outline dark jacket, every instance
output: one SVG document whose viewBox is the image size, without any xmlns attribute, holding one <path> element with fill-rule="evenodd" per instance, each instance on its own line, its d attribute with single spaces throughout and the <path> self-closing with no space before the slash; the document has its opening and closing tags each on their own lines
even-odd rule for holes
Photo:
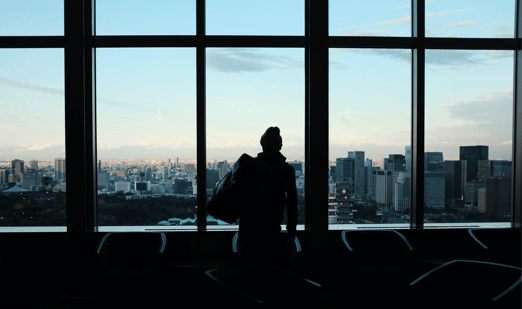
<svg viewBox="0 0 522 309">
<path fill-rule="evenodd" d="M 295 178 L 295 172 L 292 166 L 285 162 L 286 158 L 278 152 L 275 156 L 269 156 L 263 152 L 258 154 L 256 159 L 266 164 L 270 167 L 268 172 L 259 174 L 255 193 L 245 199 L 245 203 L 242 207 L 240 214 L 240 224 L 239 231 L 245 233 L 264 233 L 268 232 L 279 233 L 281 229 L 280 225 L 283 219 L 283 212 L 286 204 L 287 210 L 287 231 L 290 233 L 295 233 L 298 213 L 297 208 L 297 196 Z"/>
</svg>

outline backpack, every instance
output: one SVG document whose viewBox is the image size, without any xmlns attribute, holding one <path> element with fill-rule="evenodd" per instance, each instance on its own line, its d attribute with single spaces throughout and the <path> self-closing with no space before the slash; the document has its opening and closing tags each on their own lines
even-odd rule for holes
<svg viewBox="0 0 522 309">
<path fill-rule="evenodd" d="M 207 204 L 207 212 L 212 216 L 227 223 L 232 224 L 236 221 L 239 216 L 242 205 L 247 202 L 248 196 L 257 192 L 264 192 L 264 187 L 260 179 L 270 174 L 271 170 L 270 166 L 252 157 L 247 154 L 243 154 L 235 163 L 232 171 L 226 174 L 216 185 Z"/>
</svg>

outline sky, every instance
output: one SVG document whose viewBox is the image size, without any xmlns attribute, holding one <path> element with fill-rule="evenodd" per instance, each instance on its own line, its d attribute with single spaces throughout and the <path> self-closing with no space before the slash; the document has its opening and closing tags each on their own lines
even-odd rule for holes
<svg viewBox="0 0 522 309">
<path fill-rule="evenodd" d="M 196 73 L 194 48 L 108 48 L 96 50 L 98 159 L 154 159 L 177 158 L 187 160 L 196 158 Z M 259 139 L 268 126 L 279 126 L 283 139 L 283 154 L 289 159 L 302 159 L 304 155 L 304 48 L 243 48 L 229 49 L 207 48 L 207 159 L 235 159 L 245 152 L 252 156 L 261 151 Z M 443 151 L 445 159 L 457 159 L 460 145 L 489 145 L 490 159 L 511 159 L 513 80 L 513 51 L 459 51 L 427 50 L 426 55 L 426 151 Z M 391 154 L 402 153 L 410 142 L 411 104 L 411 50 L 330 49 L 329 158 L 346 157 L 348 151 L 365 151 L 366 158 L 383 158 Z M 0 160 L 43 160 L 65 157 L 63 49 L 5 49 L 0 51 L 0 128 L 3 137 L 0 141 Z M 195 35 L 195 1 L 149 1 L 145 7 L 140 0 L 98 0 L 96 6 L 96 34 L 102 35 Z M 207 35 L 304 35 L 304 0 L 217 1 L 207 0 Z M 426 4 L 426 35 L 435 37 L 513 38 L 515 1 L 472 1 L 428 0 Z M 336 36 L 411 36 L 411 7 L 409 1 L 352 1 L 330 0 L 329 34 Z M 0 0 L 0 36 L 63 35 L 63 1 Z"/>
</svg>

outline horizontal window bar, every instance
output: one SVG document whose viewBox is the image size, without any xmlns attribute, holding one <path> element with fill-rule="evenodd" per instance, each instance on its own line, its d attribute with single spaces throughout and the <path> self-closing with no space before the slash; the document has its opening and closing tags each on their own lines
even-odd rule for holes
<svg viewBox="0 0 522 309">
<path fill-rule="evenodd" d="M 17 36 L 10 37 L 6 36 L 0 36 L 0 48 L 65 48 L 65 40 L 64 36 L 25 36 L 21 37 Z"/>
<path fill-rule="evenodd" d="M 515 50 L 520 49 L 521 43 L 521 39 L 510 39 L 488 38 L 425 38 L 425 49 L 470 49 L 481 50 L 479 49 L 488 50 Z"/>
<path fill-rule="evenodd" d="M 93 39 L 93 43 L 94 47 L 101 47 L 99 48 L 108 47 L 196 47 L 197 42 L 196 40 L 196 36 L 95 36 Z"/>
<path fill-rule="evenodd" d="M 351 37 L 347 36 L 329 36 L 329 47 L 332 48 L 398 48 L 411 49 L 415 47 L 415 38 L 407 37 L 369 37 L 355 36 Z"/>
<path fill-rule="evenodd" d="M 503 50 L 515 50 L 520 49 L 521 43 L 520 39 L 462 38 L 425 38 L 424 40 L 426 49 L 464 49 Z M 329 48 L 396 48 L 411 49 L 417 47 L 417 38 L 399 37 L 345 37 L 329 37 Z"/>
<path fill-rule="evenodd" d="M 206 36 L 206 46 L 209 47 L 278 47 L 283 47 L 292 48 L 290 47 L 305 48 L 305 36 Z"/>
</svg>

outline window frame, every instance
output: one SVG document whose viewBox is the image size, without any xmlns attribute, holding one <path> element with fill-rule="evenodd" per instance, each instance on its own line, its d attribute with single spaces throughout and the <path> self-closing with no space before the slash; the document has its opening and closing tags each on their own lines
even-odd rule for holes
<svg viewBox="0 0 522 309">
<path fill-rule="evenodd" d="M 66 154 L 71 165 L 78 169 L 67 178 L 73 184 L 67 187 L 67 231 L 72 235 L 82 236 L 88 233 L 97 232 L 96 147 L 95 61 L 97 48 L 152 47 L 187 47 L 196 48 L 197 161 L 199 169 L 206 167 L 206 110 L 205 93 L 206 47 L 305 48 L 305 172 L 307 176 L 305 184 L 305 230 L 310 234 L 310 246 L 320 251 L 325 245 L 324 238 L 328 231 L 327 200 L 328 180 L 328 53 L 330 48 L 361 48 L 412 49 L 412 116 L 411 139 L 412 151 L 411 218 L 410 229 L 424 230 L 423 218 L 424 182 L 424 106 L 425 50 L 430 49 L 515 50 L 513 116 L 511 228 L 520 228 L 522 197 L 519 188 L 522 183 L 522 12 L 520 0 L 515 3 L 515 37 L 507 39 L 473 38 L 425 38 L 425 2 L 420 0 L 412 0 L 412 37 L 350 37 L 330 36 L 328 28 L 329 11 L 328 0 L 304 0 L 305 20 L 305 34 L 301 36 L 257 36 L 205 35 L 205 0 L 196 0 L 196 35 L 97 36 L 95 32 L 95 0 L 79 1 L 64 1 L 64 36 L 0 36 L 0 48 L 63 48 L 65 61 L 65 112 Z M 205 207 L 198 207 L 198 232 L 207 232 Z M 204 188 L 206 183 L 206 173 L 198 173 L 198 186 Z M 206 194 L 197 196 L 197 205 L 206 205 Z"/>
</svg>

